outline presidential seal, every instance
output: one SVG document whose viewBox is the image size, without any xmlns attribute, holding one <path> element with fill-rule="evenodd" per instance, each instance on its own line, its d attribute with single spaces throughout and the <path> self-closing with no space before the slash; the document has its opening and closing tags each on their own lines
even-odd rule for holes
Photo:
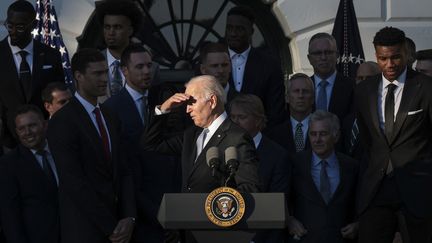
<svg viewBox="0 0 432 243">
<path fill-rule="evenodd" d="M 210 221 L 216 225 L 223 227 L 227 227 L 232 226 L 239 222 L 244 215 L 245 207 L 245 203 L 243 198 L 241 194 L 236 190 L 232 188 L 228 187 L 219 187 L 208 194 L 205 204 L 205 211 L 207 216 Z"/>
</svg>

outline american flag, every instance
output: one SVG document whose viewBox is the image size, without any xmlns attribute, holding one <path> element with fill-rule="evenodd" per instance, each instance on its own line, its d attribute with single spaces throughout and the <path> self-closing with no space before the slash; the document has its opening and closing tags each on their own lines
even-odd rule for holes
<svg viewBox="0 0 432 243">
<path fill-rule="evenodd" d="M 65 82 L 68 86 L 73 87 L 73 81 L 68 51 L 63 41 L 59 26 L 55 9 L 54 10 L 53 0 L 36 0 L 36 13 L 37 27 L 32 31 L 33 39 L 41 42 L 56 49 L 60 52 L 64 71 L 65 75 Z"/>
</svg>

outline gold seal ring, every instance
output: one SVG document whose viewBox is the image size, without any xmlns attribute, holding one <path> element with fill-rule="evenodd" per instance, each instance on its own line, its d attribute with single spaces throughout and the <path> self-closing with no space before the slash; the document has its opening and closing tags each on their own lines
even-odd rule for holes
<svg viewBox="0 0 432 243">
<path fill-rule="evenodd" d="M 205 204 L 205 211 L 208 218 L 212 223 L 218 226 L 223 227 L 229 227 L 234 225 L 238 223 L 242 218 L 244 214 L 245 210 L 245 203 L 244 199 L 240 193 L 236 190 L 232 188 L 228 187 L 220 187 L 210 192 L 206 199 Z"/>
</svg>

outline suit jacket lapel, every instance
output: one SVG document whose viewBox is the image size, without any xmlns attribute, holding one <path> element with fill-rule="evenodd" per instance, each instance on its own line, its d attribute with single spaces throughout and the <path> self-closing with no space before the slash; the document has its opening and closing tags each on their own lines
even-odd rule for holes
<svg viewBox="0 0 432 243">
<path fill-rule="evenodd" d="M 330 203 L 334 200 L 341 191 L 343 191 L 344 187 L 346 184 L 347 183 L 346 172 L 347 169 L 345 163 L 343 163 L 340 157 L 339 157 L 336 153 L 339 166 L 339 183 L 329 202 Z"/>
<path fill-rule="evenodd" d="M 380 134 L 380 136 L 384 137 L 384 135 L 381 129 L 379 124 L 378 111 L 378 88 L 380 83 L 381 77 L 373 80 L 370 80 L 368 100 L 370 115 L 372 122 L 377 134 Z"/>
<path fill-rule="evenodd" d="M 255 72 L 248 71 L 254 69 L 254 63 L 256 63 L 255 58 L 256 57 L 254 48 L 251 48 L 246 61 L 244 73 L 243 77 L 243 81 L 241 91 L 243 93 L 249 93 L 253 91 L 254 90 L 254 86 L 258 85 L 254 80 L 254 76 Z"/>
<path fill-rule="evenodd" d="M 2 53 L 3 56 L 4 54 L 4 64 L 3 66 L 4 70 L 4 74 L 1 75 L 5 75 L 4 80 L 10 84 L 4 86 L 13 88 L 17 91 L 13 93 L 18 94 L 18 99 L 22 101 L 22 103 L 26 103 L 26 99 L 24 94 L 19 80 L 18 71 L 16 67 L 13 55 L 6 38 L 1 42 L 1 46 L 0 49 Z"/>
<path fill-rule="evenodd" d="M 312 157 L 312 153 L 311 151 L 307 153 L 307 158 L 304 160 L 303 167 L 304 170 L 303 173 L 306 177 L 305 181 L 310 189 L 310 196 L 312 200 L 316 202 L 321 204 L 322 206 L 326 206 L 326 204 L 324 200 L 321 195 L 321 194 L 314 181 L 313 180 L 311 171 Z"/>
<path fill-rule="evenodd" d="M 44 62 L 45 54 L 41 49 L 41 48 L 40 44 L 35 41 L 34 42 L 33 61 L 32 76 L 31 89 L 31 93 L 26 95 L 27 102 L 29 102 L 33 96 L 40 95 L 35 93 L 36 90 L 40 90 L 37 88 L 42 84 L 38 83 L 40 80 L 39 76 L 41 71 L 43 67 L 42 66 Z"/>
<path fill-rule="evenodd" d="M 400 130 L 407 116 L 410 106 L 411 103 L 415 96 L 415 93 L 418 93 L 418 89 L 420 88 L 420 84 L 415 80 L 411 78 L 412 75 L 410 71 L 407 71 L 407 76 L 404 87 L 402 95 L 401 101 L 396 118 L 393 130 L 391 139 L 389 143 L 390 145 L 394 142 L 396 137 Z"/>
<path fill-rule="evenodd" d="M 56 184 L 53 184 L 48 178 L 48 177 L 43 170 L 43 169 L 37 160 L 35 156 L 31 151 L 31 150 L 25 147 L 20 144 L 19 146 L 18 144 L 18 150 L 22 157 L 23 162 L 27 168 L 28 169 L 34 171 L 35 171 L 35 173 L 39 174 L 39 176 L 35 176 L 35 178 L 43 178 L 46 184 L 53 188 L 58 189 L 57 188 Z"/>
<path fill-rule="evenodd" d="M 218 146 L 223 139 L 226 135 L 226 131 L 230 128 L 231 122 L 228 117 L 225 120 L 216 131 L 205 146 L 193 165 L 189 175 L 188 177 L 190 177 L 200 164 L 205 163 L 206 159 L 206 152 L 210 147 L 214 146 Z M 196 153 L 196 145 L 195 147 L 195 155 Z M 198 133 L 197 137 L 198 137 L 200 133 Z"/>
</svg>

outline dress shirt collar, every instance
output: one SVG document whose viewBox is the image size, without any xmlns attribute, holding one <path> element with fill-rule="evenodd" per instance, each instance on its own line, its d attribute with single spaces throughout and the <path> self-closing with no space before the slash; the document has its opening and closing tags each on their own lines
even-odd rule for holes
<svg viewBox="0 0 432 243">
<path fill-rule="evenodd" d="M 294 129 L 296 127 L 298 123 L 302 123 L 302 127 L 308 127 L 309 124 L 310 114 L 309 115 L 305 117 L 305 119 L 301 121 L 297 121 L 294 117 L 290 116 L 291 124 L 295 124 L 293 125 Z"/>
<path fill-rule="evenodd" d="M 263 133 L 259 132 L 254 136 L 253 140 L 255 145 L 256 150 L 260 144 L 260 143 L 262 139 L 262 134 Z"/>
<path fill-rule="evenodd" d="M 45 145 L 43 149 L 45 151 L 49 154 L 51 154 L 50 151 L 48 144 L 48 143 L 45 139 Z M 32 149 L 30 149 L 33 154 L 36 155 L 38 154 L 35 154 L 39 151 L 38 150 Z"/>
<path fill-rule="evenodd" d="M 92 115 L 95 108 L 99 108 L 99 104 L 98 104 L 95 106 L 86 100 L 77 92 L 75 92 L 75 96 L 78 100 L 84 107 L 86 111 L 89 115 Z"/>
<path fill-rule="evenodd" d="M 134 101 L 139 101 L 143 96 L 146 97 L 148 96 L 148 90 L 147 90 L 143 93 L 137 91 L 131 87 L 126 83 L 125 88 L 126 86 L 126 89 L 131 96 Z"/>
<path fill-rule="evenodd" d="M 18 54 L 19 51 L 24 50 L 29 54 L 33 55 L 33 51 L 34 45 L 33 40 L 31 40 L 29 44 L 23 49 L 22 49 L 17 46 L 15 46 L 11 45 L 10 38 L 8 35 L 8 43 L 10 47 L 12 52 L 14 55 Z"/>
<path fill-rule="evenodd" d="M 112 67 L 113 66 L 115 61 L 121 61 L 117 59 L 110 53 L 110 52 L 108 48 L 106 50 L 107 56 L 107 60 L 109 67 Z"/>
<path fill-rule="evenodd" d="M 227 120 L 227 114 L 225 111 L 220 115 L 211 123 L 209 127 L 206 127 L 209 129 L 209 133 L 207 134 L 213 134 L 225 120 L 226 118 Z"/>
<path fill-rule="evenodd" d="M 243 57 L 246 59 L 244 60 L 246 60 L 250 52 L 251 48 L 250 44 L 249 46 L 244 52 L 240 53 L 238 53 L 233 50 L 229 48 L 230 59 L 233 59 L 234 57 L 234 55 L 238 54 Z"/>
<path fill-rule="evenodd" d="M 332 168 L 336 168 L 337 166 L 337 158 L 335 152 L 333 151 L 330 155 L 330 156 L 324 159 L 322 159 L 314 152 L 312 152 L 312 167 L 315 167 L 320 166 L 320 162 L 323 160 L 326 160 L 328 165 L 328 167 Z"/>
<path fill-rule="evenodd" d="M 324 79 L 328 82 L 328 86 L 332 86 L 334 85 L 337 73 L 337 71 L 335 71 L 335 72 L 326 79 Z M 319 90 L 319 85 L 323 79 L 318 76 L 319 75 L 314 74 L 315 88 L 315 90 Z"/>
<path fill-rule="evenodd" d="M 382 75 L 382 81 L 383 87 L 382 85 L 383 90 L 390 84 L 394 84 L 399 87 L 404 85 L 405 81 L 406 81 L 407 69 L 406 67 L 405 69 L 397 79 L 392 82 L 391 82 L 384 77 L 384 75 Z"/>
</svg>

